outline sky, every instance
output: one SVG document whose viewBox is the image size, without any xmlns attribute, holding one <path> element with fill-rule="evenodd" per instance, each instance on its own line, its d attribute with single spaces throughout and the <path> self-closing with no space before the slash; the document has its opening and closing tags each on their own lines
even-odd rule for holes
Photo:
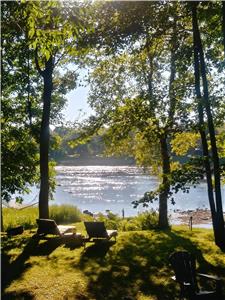
<svg viewBox="0 0 225 300">
<path fill-rule="evenodd" d="M 91 115 L 92 111 L 93 112 L 89 105 L 88 106 L 87 100 L 89 89 L 88 87 L 77 87 L 75 90 L 71 91 L 66 95 L 67 101 L 66 108 L 62 111 L 64 115 L 66 121 L 70 121 L 73 122 L 75 121 L 84 119 Z"/>
<path fill-rule="evenodd" d="M 75 64 L 70 63 L 63 67 L 65 68 L 60 68 L 59 70 L 61 74 L 65 74 L 66 76 L 66 71 L 68 70 L 72 71 L 76 71 L 77 75 L 78 75 L 77 82 L 77 87 L 73 90 L 66 94 L 67 103 L 66 103 L 65 107 L 62 111 L 63 114 L 66 122 L 67 121 L 73 122 L 76 121 L 81 121 L 85 119 L 90 116 L 93 112 L 93 111 L 90 107 L 87 101 L 89 90 L 90 89 L 86 81 L 85 82 L 85 78 L 88 74 L 87 69 L 83 68 L 78 69 L 76 64 Z M 80 86 L 80 84 L 82 85 L 84 86 Z"/>
</svg>

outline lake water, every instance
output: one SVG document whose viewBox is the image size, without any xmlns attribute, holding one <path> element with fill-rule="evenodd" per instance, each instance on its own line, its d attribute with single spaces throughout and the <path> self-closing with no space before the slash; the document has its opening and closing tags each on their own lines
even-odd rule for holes
<svg viewBox="0 0 225 300">
<path fill-rule="evenodd" d="M 94 213 L 101 212 L 108 210 L 121 215 L 123 208 L 125 212 L 125 216 L 132 216 L 140 212 L 146 210 L 141 206 L 134 209 L 131 202 L 141 198 L 146 191 L 150 191 L 157 187 L 158 183 L 156 177 L 150 176 L 144 173 L 142 169 L 132 166 L 56 166 L 57 176 L 57 187 L 54 196 L 54 201 L 50 201 L 50 204 L 70 204 L 75 205 L 82 210 L 88 210 Z M 175 195 L 176 205 L 169 204 L 169 209 L 191 210 L 198 208 L 209 208 L 206 183 L 202 183 L 195 188 L 191 188 L 189 194 L 180 192 Z M 38 190 L 34 187 L 31 194 L 26 196 L 25 203 L 29 203 L 36 195 L 38 197 Z M 156 201 L 148 207 L 158 209 L 158 201 Z M 224 201 L 225 195 L 225 187 L 222 191 L 223 203 L 223 208 L 225 205 Z"/>
</svg>

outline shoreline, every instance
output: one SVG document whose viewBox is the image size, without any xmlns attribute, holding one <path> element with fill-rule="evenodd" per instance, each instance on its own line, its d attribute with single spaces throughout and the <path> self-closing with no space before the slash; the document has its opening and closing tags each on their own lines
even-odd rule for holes
<svg viewBox="0 0 225 300">
<path fill-rule="evenodd" d="M 192 227 L 195 228 L 212 228 L 212 223 L 211 212 L 210 210 L 206 208 L 207 209 L 186 210 L 188 211 L 177 209 L 168 211 L 169 220 L 172 226 L 173 225 L 185 225 L 189 227 L 190 227 L 190 218 L 192 221 Z M 31 205 L 25 206 L 27 205 L 10 202 L 11 205 L 4 206 L 7 208 L 12 208 L 19 210 L 23 210 L 27 208 L 25 207 L 36 206 L 37 204 L 38 203 L 34 203 Z M 225 217 L 225 211 L 224 213 L 224 219 Z M 104 213 L 102 212 L 97 212 L 100 213 Z M 127 216 L 125 217 L 129 217 L 131 216 Z"/>
<path fill-rule="evenodd" d="M 133 159 L 129 157 L 124 158 L 118 157 L 96 157 L 98 156 L 95 157 L 77 158 L 60 160 L 56 161 L 56 167 L 59 166 L 59 167 L 66 166 L 72 166 L 76 167 L 83 166 L 106 166 L 104 165 L 111 166 L 133 166 L 137 167 L 135 163 L 134 159 Z"/>
<path fill-rule="evenodd" d="M 195 210 L 182 211 L 180 210 L 174 210 L 171 215 L 171 223 L 175 225 L 187 225 L 189 228 L 192 225 L 193 228 L 212 228 L 212 222 L 211 213 L 210 209 L 197 209 Z M 224 214 L 224 219 L 225 217 L 225 212 Z"/>
</svg>

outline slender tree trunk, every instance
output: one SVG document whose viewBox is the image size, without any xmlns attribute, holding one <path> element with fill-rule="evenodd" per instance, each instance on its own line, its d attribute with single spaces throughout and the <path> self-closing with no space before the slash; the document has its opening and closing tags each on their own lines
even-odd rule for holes
<svg viewBox="0 0 225 300">
<path fill-rule="evenodd" d="M 176 76 L 176 59 L 178 46 L 177 33 L 177 17 L 175 14 L 173 25 L 173 33 L 171 39 L 171 51 L 170 56 L 171 54 L 170 61 L 170 70 L 169 89 L 169 110 L 167 122 L 166 126 L 170 131 L 173 127 L 174 123 L 174 113 L 175 115 L 177 101 L 174 86 L 174 84 Z"/>
<path fill-rule="evenodd" d="M 171 171 L 170 168 L 170 157 L 167 142 L 167 130 L 171 131 L 173 127 L 174 123 L 174 116 L 176 108 L 176 97 L 174 89 L 174 85 L 176 74 L 176 62 L 177 40 L 177 20 L 175 16 L 173 27 L 173 34 L 171 40 L 172 49 L 171 47 L 170 69 L 169 90 L 169 101 L 170 99 L 168 117 L 164 130 L 164 134 L 160 138 L 160 144 L 162 164 L 162 178 L 163 192 L 160 193 L 159 198 L 159 228 L 169 228 L 168 217 L 168 197 L 170 189 L 170 185 L 169 176 Z"/>
<path fill-rule="evenodd" d="M 50 117 L 51 99 L 53 86 L 52 82 L 53 66 L 53 61 L 52 56 L 46 63 L 44 72 L 42 70 L 42 75 L 44 80 L 43 101 L 43 107 L 41 127 L 40 138 L 40 173 L 41 181 L 40 185 L 39 204 L 39 218 L 49 218 L 49 206 L 48 202 L 49 194 L 49 164 L 48 166 L 49 160 L 49 144 L 50 136 L 49 123 Z"/>
<path fill-rule="evenodd" d="M 166 138 L 166 134 L 163 135 L 165 136 L 161 136 L 160 139 L 161 158 L 162 160 L 162 180 L 163 190 L 159 195 L 159 218 L 158 225 L 160 229 L 166 229 L 169 227 L 168 218 L 168 209 L 167 204 L 168 200 L 169 186 L 168 176 L 170 172 L 170 160 L 168 152 L 167 142 Z M 148 74 L 148 94 L 150 101 L 151 109 L 154 113 L 154 100 L 152 84 L 153 68 L 152 58 L 149 52 L 148 53 L 148 54 L 150 70 Z M 155 118 L 156 118 L 154 114 L 153 114 Z"/>
<path fill-rule="evenodd" d="M 216 220 L 216 211 L 214 199 L 213 189 L 212 176 L 209 158 L 209 153 L 207 139 L 204 127 L 205 122 L 204 121 L 204 113 L 202 103 L 202 99 L 200 87 L 200 75 L 199 70 L 200 68 L 199 63 L 198 50 L 196 46 L 194 45 L 194 60 L 195 88 L 195 92 L 197 97 L 198 105 L 199 126 L 199 130 L 201 137 L 202 144 L 202 148 L 204 160 L 204 164 L 206 173 L 208 192 L 208 196 L 211 212 L 213 224 L 214 232 L 214 236 L 215 234 Z M 194 36 L 194 44 L 195 44 L 196 38 L 195 33 Z"/>
<path fill-rule="evenodd" d="M 222 10 L 223 24 L 222 26 L 223 30 L 223 38 L 224 52 L 224 57 L 225 55 L 225 1 L 222 1 Z"/>
<path fill-rule="evenodd" d="M 3 210 L 2 201 L 1 204 L 1 232 L 5 231 L 4 230 L 3 221 Z"/>
<path fill-rule="evenodd" d="M 170 159 L 168 150 L 166 134 L 160 137 L 160 145 L 162 164 L 162 179 L 163 191 L 160 193 L 159 198 L 159 228 L 161 229 L 165 229 L 169 227 L 168 218 L 168 204 L 167 206 L 168 198 L 168 194 L 170 190 L 170 186 L 168 176 L 170 173 Z"/>
<path fill-rule="evenodd" d="M 221 249 L 225 249 L 225 231 L 223 214 L 222 201 L 221 191 L 220 174 L 220 169 L 219 158 L 217 149 L 215 132 L 213 120 L 211 110 L 209 98 L 208 87 L 208 83 L 206 74 L 206 70 L 203 49 L 200 34 L 198 26 L 197 13 L 197 3 L 193 3 L 192 6 L 193 36 L 194 34 L 195 51 L 199 54 L 199 58 L 197 58 L 200 62 L 202 82 L 203 84 L 203 94 L 204 92 L 203 104 L 206 110 L 210 140 L 212 152 L 212 157 L 214 172 L 215 187 L 216 209 L 216 227 L 214 228 L 215 234 L 215 242 Z"/>
</svg>

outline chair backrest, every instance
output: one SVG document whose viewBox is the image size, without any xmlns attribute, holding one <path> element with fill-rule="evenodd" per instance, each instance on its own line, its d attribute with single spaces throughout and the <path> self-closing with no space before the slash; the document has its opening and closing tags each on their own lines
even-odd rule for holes
<svg viewBox="0 0 225 300">
<path fill-rule="evenodd" d="M 53 234 L 60 235 L 60 232 L 55 221 L 50 219 L 36 219 L 36 221 L 38 225 L 38 234 Z"/>
<path fill-rule="evenodd" d="M 99 238 L 107 238 L 108 236 L 104 223 L 105 222 L 84 222 L 85 227 L 89 237 L 92 238 L 92 237 Z"/>
<path fill-rule="evenodd" d="M 177 251 L 179 252 L 174 252 L 169 258 L 169 260 L 175 273 L 176 279 L 176 281 L 180 283 L 181 284 L 185 283 L 189 283 L 193 289 L 194 290 L 198 289 L 197 288 L 196 273 L 196 262 L 194 257 L 189 252 L 185 251 Z"/>
</svg>

